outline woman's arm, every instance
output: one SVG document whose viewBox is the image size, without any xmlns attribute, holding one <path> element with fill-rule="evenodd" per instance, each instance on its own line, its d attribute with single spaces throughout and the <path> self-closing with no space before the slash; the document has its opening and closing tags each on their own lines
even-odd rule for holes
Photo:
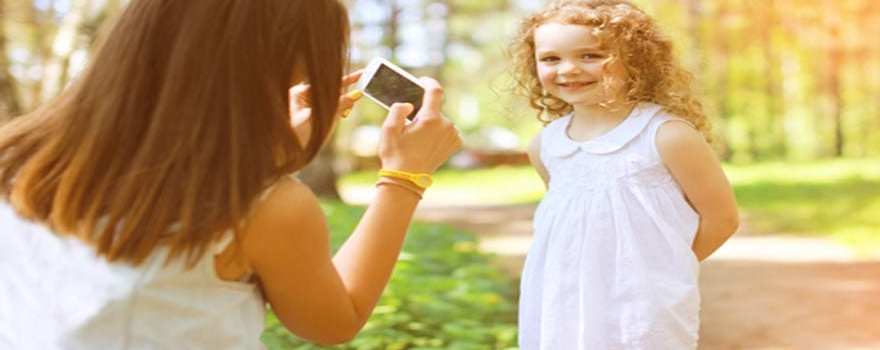
<svg viewBox="0 0 880 350">
<path fill-rule="evenodd" d="M 388 281 L 402 246 L 407 229 L 420 196 L 406 188 L 390 185 L 379 186 L 376 196 L 353 233 L 336 254 L 331 258 L 328 229 L 318 201 L 307 186 L 292 180 L 285 180 L 257 207 L 251 216 L 242 242 L 245 259 L 259 277 L 266 296 L 274 312 L 286 327 L 301 337 L 322 344 L 336 344 L 352 339 L 366 322 Z M 457 131 L 440 113 L 442 90 L 434 80 L 423 79 L 426 90 L 423 106 L 413 123 L 406 124 L 405 118 L 413 106 L 394 104 L 385 121 L 379 153 L 384 168 L 419 173 L 433 173 L 462 144 Z"/>
<path fill-rule="evenodd" d="M 402 188 L 391 186 L 378 186 L 375 199 L 342 249 L 332 259 L 329 238 L 329 231 L 317 199 L 306 185 L 292 180 L 284 180 L 256 209 L 245 232 L 243 247 L 248 262 L 260 278 L 265 295 L 273 310 L 285 326 L 300 337 L 321 344 L 336 344 L 347 341 L 354 337 L 367 320 L 388 280 L 401 248 L 405 234 L 418 200 L 416 195 Z"/>
<path fill-rule="evenodd" d="M 675 179 L 681 187 L 687 199 L 700 216 L 699 230 L 693 243 L 692 249 L 700 261 L 704 260 L 720 247 L 738 228 L 739 221 L 734 194 L 717 158 L 709 145 L 698 131 L 685 123 L 672 121 L 665 123 L 658 130 L 656 142 L 661 157 Z"/>
</svg>

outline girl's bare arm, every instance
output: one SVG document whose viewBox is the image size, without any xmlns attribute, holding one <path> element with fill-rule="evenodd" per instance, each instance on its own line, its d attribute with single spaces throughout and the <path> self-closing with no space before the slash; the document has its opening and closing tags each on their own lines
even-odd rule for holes
<svg viewBox="0 0 880 350">
<path fill-rule="evenodd" d="M 673 121 L 663 124 L 658 131 L 656 141 L 658 150 L 665 164 L 682 189 L 687 198 L 700 217 L 699 229 L 692 247 L 693 251 L 701 262 L 719 248 L 738 228 L 739 221 L 735 197 L 730 184 L 723 171 L 720 163 L 712 149 L 699 132 L 685 123 Z"/>
</svg>

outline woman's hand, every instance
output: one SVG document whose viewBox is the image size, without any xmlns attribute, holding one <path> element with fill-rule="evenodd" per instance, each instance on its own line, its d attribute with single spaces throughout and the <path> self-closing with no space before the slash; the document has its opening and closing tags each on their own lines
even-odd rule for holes
<svg viewBox="0 0 880 350">
<path fill-rule="evenodd" d="M 303 83 L 294 86 L 289 90 L 290 112 L 291 124 L 303 148 L 307 144 L 311 134 L 311 118 L 310 85 Z M 363 95 L 358 91 L 353 91 L 341 96 L 339 102 L 339 106 L 337 110 L 336 116 L 345 116 L 351 109 L 356 101 Z M 364 71 L 358 70 L 342 78 L 342 87 L 343 91 L 353 84 L 357 82 Z"/>
<path fill-rule="evenodd" d="M 418 173 L 432 173 L 440 166 L 455 152 L 461 147 L 461 139 L 458 131 L 450 121 L 442 116 L 441 111 L 443 92 L 441 86 L 435 80 L 428 78 L 422 78 L 421 82 L 426 91 L 423 100 L 422 107 L 416 115 L 412 123 L 406 124 L 406 117 L 412 110 L 413 106 L 409 104 L 394 104 L 391 109 L 383 125 L 383 130 L 379 148 L 379 155 L 383 168 Z"/>
</svg>

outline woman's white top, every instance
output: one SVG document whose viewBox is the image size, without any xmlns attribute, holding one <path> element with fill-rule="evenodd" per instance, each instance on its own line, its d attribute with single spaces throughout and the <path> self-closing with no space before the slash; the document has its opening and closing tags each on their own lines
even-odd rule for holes
<svg viewBox="0 0 880 350">
<path fill-rule="evenodd" d="M 255 284 L 222 281 L 214 270 L 214 255 L 224 250 L 232 236 L 228 234 L 211 248 L 192 270 L 184 268 L 182 261 L 164 266 L 167 248 L 160 248 L 138 267 L 120 263 L 109 263 L 95 254 L 95 249 L 74 238 L 53 233 L 44 226 L 24 220 L 5 202 L 0 199 L 0 349 L 263 349 L 260 337 L 264 327 L 265 304 Z"/>
<path fill-rule="evenodd" d="M 664 112 L 657 104 L 641 103 L 620 124 L 605 134 L 586 142 L 575 142 L 566 135 L 571 115 L 553 121 L 541 133 L 540 157 L 549 174 L 549 189 L 536 211 L 534 219 L 534 240 L 527 256 L 521 281 L 521 295 L 519 313 L 519 343 L 523 350 L 610 349 L 696 349 L 699 323 L 698 261 L 690 248 L 698 228 L 699 216 L 687 202 L 682 191 L 661 160 L 655 142 L 656 131 L 663 123 L 677 119 Z"/>
</svg>

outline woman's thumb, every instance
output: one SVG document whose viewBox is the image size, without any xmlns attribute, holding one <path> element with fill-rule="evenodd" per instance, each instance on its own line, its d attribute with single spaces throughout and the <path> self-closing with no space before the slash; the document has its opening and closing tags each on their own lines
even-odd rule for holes
<svg viewBox="0 0 880 350">
<path fill-rule="evenodd" d="M 399 134 L 405 125 L 406 118 L 412 111 L 414 107 L 408 103 L 395 103 L 390 107 L 390 111 L 385 120 L 383 126 L 386 133 Z"/>
</svg>

